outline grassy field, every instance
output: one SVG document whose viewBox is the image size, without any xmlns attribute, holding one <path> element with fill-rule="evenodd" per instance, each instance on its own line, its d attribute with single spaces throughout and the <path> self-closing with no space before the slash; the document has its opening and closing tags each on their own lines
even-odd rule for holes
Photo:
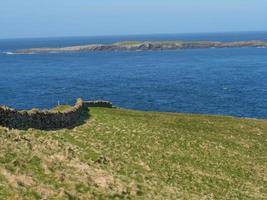
<svg viewBox="0 0 267 200">
<path fill-rule="evenodd" d="M 29 131 L 9 130 L 0 126 L 0 199 L 124 199 L 241 199 L 267 199 L 267 121 L 227 117 L 145 112 L 117 109 L 91 108 L 91 117 L 86 123 L 73 129 L 66 129 L 55 131 L 27 130 Z"/>
</svg>

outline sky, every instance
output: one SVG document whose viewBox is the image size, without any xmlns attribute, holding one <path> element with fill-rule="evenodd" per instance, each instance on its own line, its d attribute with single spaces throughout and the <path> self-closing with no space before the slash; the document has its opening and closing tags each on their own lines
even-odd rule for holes
<svg viewBox="0 0 267 200">
<path fill-rule="evenodd" d="M 144 34 L 177 33 L 225 32 L 254 31 L 267 31 L 267 0 L 0 0 L 0 38 L 48 37 L 69 36 L 82 36 Z"/>
</svg>

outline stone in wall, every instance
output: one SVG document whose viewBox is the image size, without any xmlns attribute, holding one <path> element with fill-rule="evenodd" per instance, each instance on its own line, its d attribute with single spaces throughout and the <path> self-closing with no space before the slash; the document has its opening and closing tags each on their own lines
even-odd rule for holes
<svg viewBox="0 0 267 200">
<path fill-rule="evenodd" d="M 61 112 L 57 111 L 49 110 L 41 110 L 35 109 L 28 111 L 19 111 L 4 106 L 0 107 L 0 126 L 17 129 L 27 129 L 32 128 L 44 130 L 51 130 L 65 128 L 69 128 L 82 123 L 89 118 L 89 112 L 88 108 L 93 107 L 99 107 L 112 108 L 112 103 L 107 101 L 83 101 L 80 99 L 78 99 L 73 107 Z"/>
</svg>

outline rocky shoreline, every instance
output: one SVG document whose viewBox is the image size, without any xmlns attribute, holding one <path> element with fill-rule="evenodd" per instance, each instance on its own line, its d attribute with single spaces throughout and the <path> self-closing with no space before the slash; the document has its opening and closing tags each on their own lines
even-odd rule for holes
<svg viewBox="0 0 267 200">
<path fill-rule="evenodd" d="M 78 52 L 82 52 L 105 51 L 138 51 L 159 50 L 185 49 L 204 48 L 228 48 L 251 47 L 258 47 L 267 48 L 267 42 L 261 41 L 250 41 L 228 42 L 223 42 L 201 41 L 184 42 L 180 41 L 154 41 L 138 42 L 132 41 L 134 42 L 123 42 L 111 44 L 91 44 L 87 45 L 73 46 L 58 48 L 34 48 L 17 50 L 13 53 L 29 54 L 38 53 L 59 53 Z"/>
</svg>

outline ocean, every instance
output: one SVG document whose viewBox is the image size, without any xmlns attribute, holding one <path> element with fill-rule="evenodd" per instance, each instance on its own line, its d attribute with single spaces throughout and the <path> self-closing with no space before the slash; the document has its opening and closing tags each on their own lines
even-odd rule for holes
<svg viewBox="0 0 267 200">
<path fill-rule="evenodd" d="M 38 54 L 12 54 L 13 50 L 36 47 L 60 47 L 85 44 L 108 43 L 137 40 L 142 41 L 150 40 L 211 41 L 235 41 L 258 40 L 267 41 L 267 32 L 252 32 L 248 33 L 220 33 L 198 34 L 180 34 L 125 36 L 50 38 L 15 39 L 0 39 L 0 105 L 6 105 L 17 109 L 50 108 L 59 104 L 73 104 L 78 97 L 88 100 L 95 100 L 100 99 L 112 101 L 114 105 L 125 108 L 149 111 L 179 112 L 204 114 L 227 115 L 243 117 L 267 119 L 267 48 L 198 49 L 128 52 L 89 52 Z"/>
</svg>

